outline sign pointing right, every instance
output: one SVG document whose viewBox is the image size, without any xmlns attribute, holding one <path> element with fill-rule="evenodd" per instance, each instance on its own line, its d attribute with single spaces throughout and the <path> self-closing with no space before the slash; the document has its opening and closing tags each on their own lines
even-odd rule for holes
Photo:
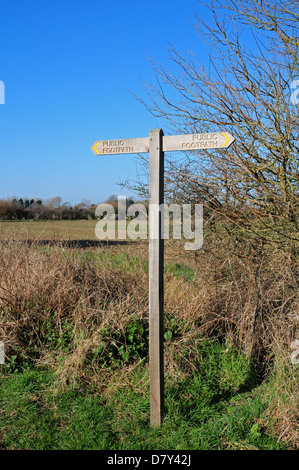
<svg viewBox="0 0 299 470">
<path fill-rule="evenodd" d="M 235 139 L 230 133 L 226 132 L 219 132 L 215 133 L 191 134 L 168 136 L 163 136 L 163 151 L 178 151 L 205 149 L 228 148 L 232 144 Z"/>
</svg>

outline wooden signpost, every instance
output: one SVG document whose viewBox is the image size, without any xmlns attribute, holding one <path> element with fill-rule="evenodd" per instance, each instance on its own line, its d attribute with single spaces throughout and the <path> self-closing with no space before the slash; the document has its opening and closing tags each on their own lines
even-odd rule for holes
<svg viewBox="0 0 299 470">
<path fill-rule="evenodd" d="M 150 372 L 150 421 L 152 426 L 159 426 L 162 420 L 164 401 L 164 370 L 163 347 L 163 319 L 164 295 L 163 276 L 164 254 L 163 223 L 159 207 L 164 201 L 164 151 L 184 151 L 206 149 L 228 148 L 235 139 L 230 133 L 226 132 L 164 136 L 162 129 L 156 129 L 151 131 L 148 138 L 122 139 L 97 141 L 90 147 L 95 155 L 109 155 L 135 153 L 149 153 L 149 350 Z"/>
</svg>

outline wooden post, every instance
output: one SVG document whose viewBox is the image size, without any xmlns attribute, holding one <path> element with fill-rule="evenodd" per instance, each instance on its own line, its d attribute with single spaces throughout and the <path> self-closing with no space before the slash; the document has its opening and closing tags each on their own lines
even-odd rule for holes
<svg viewBox="0 0 299 470">
<path fill-rule="evenodd" d="M 159 426 L 162 421 L 164 402 L 164 371 L 163 348 L 163 304 L 164 300 L 163 277 L 164 251 L 164 241 L 162 237 L 162 225 L 163 221 L 159 209 L 160 204 L 164 203 L 164 153 L 162 149 L 162 142 L 163 132 L 160 128 L 150 131 L 149 138 L 149 343 L 150 377 L 150 422 L 152 426 Z"/>
<path fill-rule="evenodd" d="M 164 300 L 163 277 L 164 253 L 164 241 L 163 230 L 164 218 L 159 210 L 159 206 L 164 203 L 164 151 L 180 151 L 206 149 L 227 148 L 235 141 L 234 137 L 228 132 L 217 132 L 198 134 L 187 134 L 175 136 L 164 136 L 162 129 L 156 129 L 151 131 L 148 138 L 121 139 L 97 141 L 90 147 L 95 155 L 106 155 L 134 153 L 149 153 L 149 349 L 150 371 L 150 422 L 152 426 L 159 426 L 162 421 L 164 402 L 164 369 L 163 346 L 163 308 Z"/>
</svg>

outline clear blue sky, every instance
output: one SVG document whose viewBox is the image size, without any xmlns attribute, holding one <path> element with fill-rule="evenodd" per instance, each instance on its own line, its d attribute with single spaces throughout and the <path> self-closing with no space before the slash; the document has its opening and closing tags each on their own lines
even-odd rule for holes
<svg viewBox="0 0 299 470">
<path fill-rule="evenodd" d="M 61 195 L 63 202 L 77 203 L 83 198 L 99 203 L 112 194 L 125 194 L 117 184 L 122 180 L 136 178 L 136 157 L 131 155 L 95 157 L 89 147 L 97 140 L 119 138 L 146 137 L 151 129 L 163 126 L 163 122 L 158 122 L 131 94 L 129 89 L 143 96 L 142 79 L 152 81 L 153 77 L 148 57 L 167 65 L 168 43 L 173 43 L 180 51 L 193 50 L 198 57 L 206 55 L 206 50 L 200 41 L 193 25 L 195 21 L 194 11 L 205 12 L 196 0 L 0 0 L 0 78 L 5 84 L 5 104 L 0 106 L 0 199 L 13 196 L 45 199 Z"/>
</svg>

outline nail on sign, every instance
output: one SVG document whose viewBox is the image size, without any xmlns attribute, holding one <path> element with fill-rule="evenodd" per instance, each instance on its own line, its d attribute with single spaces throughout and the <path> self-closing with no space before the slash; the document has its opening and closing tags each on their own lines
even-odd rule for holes
<svg viewBox="0 0 299 470">
<path fill-rule="evenodd" d="M 229 132 L 219 132 L 217 133 L 187 134 L 183 135 L 167 136 L 163 136 L 162 143 L 163 151 L 178 151 L 206 149 L 227 148 L 232 144 L 235 139 Z M 93 153 L 97 155 L 117 154 L 140 153 L 149 153 L 149 137 L 145 138 L 121 139 L 97 141 L 90 147 Z"/>
</svg>

